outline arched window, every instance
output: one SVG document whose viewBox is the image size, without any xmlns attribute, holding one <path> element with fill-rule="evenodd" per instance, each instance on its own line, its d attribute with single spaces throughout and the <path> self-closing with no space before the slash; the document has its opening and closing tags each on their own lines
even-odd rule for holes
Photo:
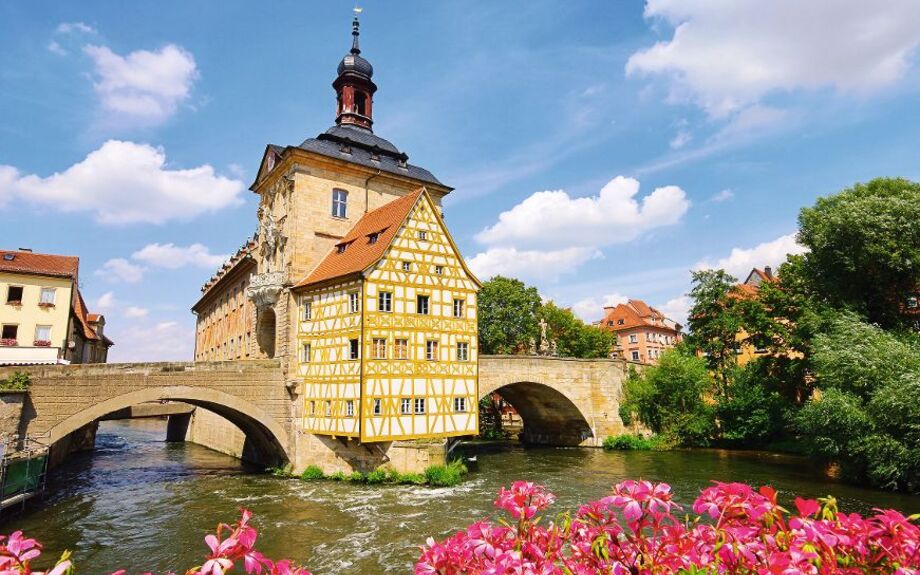
<svg viewBox="0 0 920 575">
<path fill-rule="evenodd" d="M 356 92 L 354 96 L 355 106 L 355 110 L 357 114 L 362 115 L 367 115 L 367 97 L 365 93 L 361 92 Z"/>
<path fill-rule="evenodd" d="M 334 189 L 332 195 L 332 216 L 338 218 L 347 218 L 347 191 L 339 189 Z"/>
</svg>

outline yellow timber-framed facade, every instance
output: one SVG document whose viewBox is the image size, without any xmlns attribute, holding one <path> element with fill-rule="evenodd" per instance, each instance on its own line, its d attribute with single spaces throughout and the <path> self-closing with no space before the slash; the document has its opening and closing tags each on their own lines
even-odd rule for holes
<svg viewBox="0 0 920 575">
<path fill-rule="evenodd" d="M 364 443 L 472 435 L 478 434 L 478 353 L 476 296 L 480 284 L 466 266 L 439 213 L 439 208 L 424 189 L 406 198 L 404 210 L 389 210 L 398 222 L 370 211 L 355 228 L 356 232 L 335 246 L 317 270 L 322 277 L 323 268 L 347 272 L 337 277 L 323 278 L 315 272 L 297 286 L 299 374 L 303 377 L 302 427 L 305 432 L 358 439 Z M 357 272 L 348 272 L 349 249 L 357 252 L 376 241 L 389 241 L 382 253 Z"/>
</svg>

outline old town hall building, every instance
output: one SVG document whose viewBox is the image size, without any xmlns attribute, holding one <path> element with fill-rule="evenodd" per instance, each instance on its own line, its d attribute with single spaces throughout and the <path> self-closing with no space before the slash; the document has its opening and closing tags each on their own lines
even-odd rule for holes
<svg viewBox="0 0 920 575">
<path fill-rule="evenodd" d="M 443 220 L 441 201 L 452 190 L 427 170 L 409 163 L 407 154 L 373 132 L 373 66 L 360 54 L 358 19 L 354 19 L 352 50 L 341 60 L 333 87 L 336 94 L 336 125 L 296 146 L 268 145 L 251 190 L 260 196 L 257 233 L 203 286 L 201 299 L 193 306 L 197 321 L 195 360 L 202 361 L 278 358 L 281 362 L 303 433 L 363 443 L 476 434 L 478 394 L 477 293 L 480 284 L 468 269 Z"/>
</svg>

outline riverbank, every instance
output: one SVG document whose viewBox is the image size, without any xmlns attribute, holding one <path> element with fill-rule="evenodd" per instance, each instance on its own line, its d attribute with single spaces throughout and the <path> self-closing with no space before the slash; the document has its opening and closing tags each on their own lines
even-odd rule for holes
<svg viewBox="0 0 920 575">
<path fill-rule="evenodd" d="M 559 497 L 554 509 L 561 511 L 607 495 L 612 485 L 629 477 L 671 483 L 678 501 L 687 505 L 712 479 L 774 485 L 784 506 L 792 506 L 793 494 L 811 498 L 834 494 L 843 510 L 867 513 L 874 507 L 891 507 L 906 513 L 920 512 L 920 498 L 842 485 L 824 477 L 805 458 L 776 454 L 707 449 L 664 452 L 604 452 L 598 449 L 528 447 L 507 443 L 499 446 L 465 445 L 458 448 L 466 455 L 477 455 L 480 464 L 457 487 L 443 488 L 409 485 L 385 486 L 333 481 L 282 481 L 232 458 L 192 444 L 165 444 L 165 425 L 156 421 L 104 422 L 100 427 L 97 453 L 77 456 L 51 474 L 48 497 L 25 516 L 0 517 L 0 533 L 21 529 L 41 539 L 50 558 L 69 548 L 85 571 L 95 573 L 122 566 L 133 572 L 150 569 L 160 573 L 196 562 L 206 550 L 201 538 L 219 521 L 238 516 L 238 508 L 245 506 L 254 512 L 262 550 L 272 556 L 284 556 L 309 566 L 316 575 L 410 574 L 421 544 L 430 536 L 440 540 L 478 519 L 497 516 L 493 503 L 499 488 L 518 478 L 544 484 Z M 117 564 L 107 564 L 104 549 L 118 548 Z"/>
</svg>

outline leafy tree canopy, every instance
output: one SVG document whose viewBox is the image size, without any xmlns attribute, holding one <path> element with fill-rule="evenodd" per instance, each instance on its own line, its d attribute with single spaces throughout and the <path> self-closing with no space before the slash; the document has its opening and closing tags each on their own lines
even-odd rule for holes
<svg viewBox="0 0 920 575">
<path fill-rule="evenodd" d="M 478 315 L 480 352 L 484 354 L 511 354 L 519 352 L 525 348 L 530 339 L 538 337 L 537 312 L 541 304 L 539 293 L 535 287 L 529 287 L 519 280 L 500 276 L 496 276 L 483 284 L 478 296 Z"/>
<path fill-rule="evenodd" d="M 591 358 L 604 358 L 609 356 L 615 342 L 615 337 L 613 333 L 585 323 L 573 314 L 571 310 L 558 307 L 552 302 L 548 302 L 541 306 L 539 314 L 548 324 L 548 337 L 557 342 L 557 354 L 564 357 Z"/>
</svg>

